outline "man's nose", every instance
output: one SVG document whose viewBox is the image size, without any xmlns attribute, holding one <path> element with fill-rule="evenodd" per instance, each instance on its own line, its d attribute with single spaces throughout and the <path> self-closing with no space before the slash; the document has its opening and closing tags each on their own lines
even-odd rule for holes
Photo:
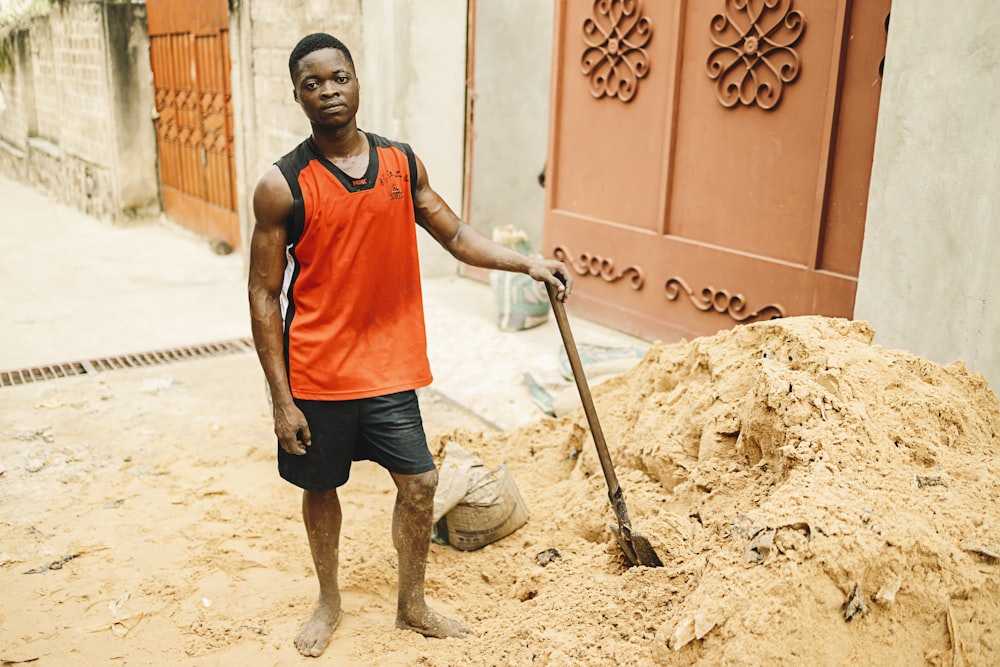
<svg viewBox="0 0 1000 667">
<path fill-rule="evenodd" d="M 334 82 L 327 82 L 322 85 L 321 94 L 325 97 L 331 97 L 337 95 L 340 93 L 339 89 Z"/>
</svg>

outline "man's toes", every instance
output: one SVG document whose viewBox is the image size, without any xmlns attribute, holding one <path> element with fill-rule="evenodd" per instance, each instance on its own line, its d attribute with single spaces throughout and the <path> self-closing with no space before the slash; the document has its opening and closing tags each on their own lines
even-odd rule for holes
<svg viewBox="0 0 1000 667">
<path fill-rule="evenodd" d="M 296 647 L 302 655 L 310 657 L 317 657 L 323 652 L 318 646 L 318 640 L 314 637 L 308 637 L 298 636 L 294 642 Z"/>
</svg>

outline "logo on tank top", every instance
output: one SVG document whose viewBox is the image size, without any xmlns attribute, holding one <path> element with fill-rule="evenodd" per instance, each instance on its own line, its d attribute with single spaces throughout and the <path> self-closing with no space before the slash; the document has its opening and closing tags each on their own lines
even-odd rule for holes
<svg viewBox="0 0 1000 667">
<path fill-rule="evenodd" d="M 409 187 L 409 174 L 401 169 L 387 168 L 379 174 L 378 184 L 389 189 L 388 198 L 391 201 L 403 200 L 405 196 L 404 188 Z"/>
</svg>

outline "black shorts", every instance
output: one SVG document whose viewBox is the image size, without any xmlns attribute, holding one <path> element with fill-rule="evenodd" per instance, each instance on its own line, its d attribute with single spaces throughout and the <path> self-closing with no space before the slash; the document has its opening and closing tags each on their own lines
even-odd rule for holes
<svg viewBox="0 0 1000 667">
<path fill-rule="evenodd" d="M 304 414 L 310 429 L 312 443 L 301 456 L 289 454 L 278 445 L 278 469 L 282 478 L 305 490 L 320 491 L 338 487 L 347 482 L 352 461 L 372 460 L 392 472 L 400 474 L 421 474 L 434 469 L 435 465 L 427 445 L 416 392 L 411 390 L 378 397 L 339 401 L 316 401 L 295 399 L 295 403 Z"/>
</svg>

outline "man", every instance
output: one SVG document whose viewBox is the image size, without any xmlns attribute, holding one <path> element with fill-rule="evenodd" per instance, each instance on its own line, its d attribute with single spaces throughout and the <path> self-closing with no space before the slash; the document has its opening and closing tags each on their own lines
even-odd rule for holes
<svg viewBox="0 0 1000 667">
<path fill-rule="evenodd" d="M 356 124 L 360 88 L 349 50 L 330 34 L 310 34 L 301 40 L 288 58 L 294 97 L 310 121 L 312 135 L 263 175 L 254 192 L 255 225 L 251 242 L 249 293 L 254 341 L 271 392 L 280 476 L 303 489 L 303 516 L 319 583 L 319 598 L 313 614 L 294 640 L 301 654 L 318 657 L 327 646 L 342 613 L 337 578 L 341 509 L 336 489 L 347 481 L 352 460 L 373 459 L 388 470 L 397 488 L 391 534 L 398 553 L 398 602 L 396 626 L 433 637 L 460 637 L 470 632 L 463 624 L 429 609 L 424 598 L 424 581 L 437 472 L 428 449 L 414 390 L 432 382 L 427 356 L 415 228 L 419 224 L 458 260 L 480 267 L 525 273 L 555 286 L 562 300 L 569 294 L 573 279 L 562 262 L 528 257 L 494 243 L 460 220 L 429 184 L 425 167 L 408 146 L 361 131 Z"/>
</svg>

